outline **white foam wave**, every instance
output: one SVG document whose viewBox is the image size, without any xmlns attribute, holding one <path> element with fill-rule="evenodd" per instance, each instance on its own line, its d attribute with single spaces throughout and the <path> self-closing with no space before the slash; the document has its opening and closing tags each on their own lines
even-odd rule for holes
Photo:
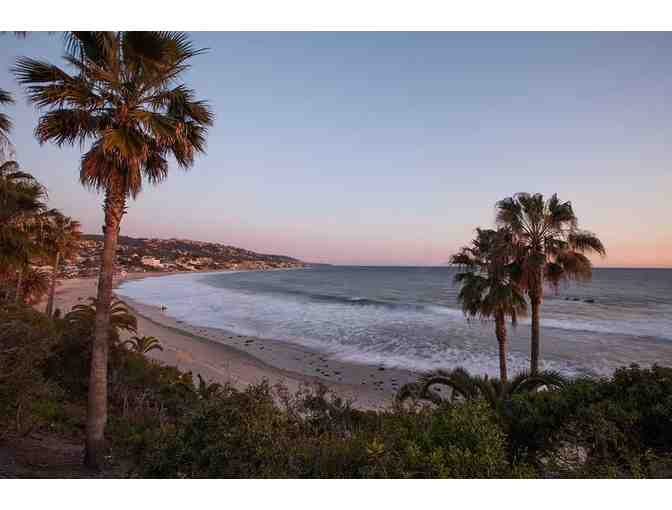
<svg viewBox="0 0 672 510">
<path fill-rule="evenodd" d="M 346 302 L 314 302 L 267 294 L 256 294 L 211 286 L 203 280 L 212 273 L 174 275 L 126 282 L 116 291 L 121 295 L 154 306 L 167 305 L 167 315 L 194 325 L 225 329 L 240 334 L 283 340 L 319 350 L 344 361 L 388 366 L 420 371 L 461 366 L 473 372 L 497 375 L 498 364 L 491 324 L 484 324 L 477 321 L 467 322 L 460 310 L 433 304 L 419 309 L 355 306 Z M 563 354 L 547 361 L 547 367 L 571 374 L 586 370 L 605 374 L 614 367 L 609 363 L 602 363 L 598 353 L 588 360 L 572 352 L 572 334 L 563 331 L 596 334 L 626 334 L 660 336 L 661 331 L 652 331 L 648 324 L 634 321 L 615 325 L 607 321 L 546 318 L 542 320 L 542 328 L 555 329 L 567 345 Z M 526 333 L 520 353 L 513 348 L 508 360 L 512 373 L 528 367 L 527 350 L 529 338 Z"/>
</svg>

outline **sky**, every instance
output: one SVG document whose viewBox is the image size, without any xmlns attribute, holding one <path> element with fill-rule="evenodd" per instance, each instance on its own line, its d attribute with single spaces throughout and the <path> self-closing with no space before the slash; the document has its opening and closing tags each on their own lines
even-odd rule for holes
<svg viewBox="0 0 672 510">
<path fill-rule="evenodd" d="M 493 227 L 496 201 L 520 191 L 554 194 L 572 202 L 581 227 L 596 232 L 606 245 L 608 257 L 594 259 L 596 266 L 672 268 L 672 33 L 427 33 L 286 33 L 191 33 L 195 45 L 210 50 L 197 58 L 183 80 L 211 105 L 217 117 L 208 137 L 207 154 L 199 157 L 189 173 L 172 166 L 169 178 L 157 187 L 146 186 L 123 220 L 121 234 L 138 237 L 174 237 L 219 242 L 267 253 L 290 255 L 311 262 L 372 265 L 440 265 L 472 238 L 475 227 Z M 82 188 L 77 179 L 81 147 L 40 146 L 32 135 L 38 116 L 9 72 L 17 57 L 26 56 L 62 63 L 63 43 L 59 34 L 34 33 L 23 39 L 0 34 L 0 87 L 12 91 L 18 102 L 5 110 L 15 121 L 12 136 L 18 161 L 48 187 L 51 205 L 80 220 L 86 233 L 101 233 L 102 196 Z"/>
</svg>

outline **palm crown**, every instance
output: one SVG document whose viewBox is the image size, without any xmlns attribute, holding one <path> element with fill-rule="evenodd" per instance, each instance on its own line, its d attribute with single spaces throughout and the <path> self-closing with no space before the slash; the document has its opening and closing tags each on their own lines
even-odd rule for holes
<svg viewBox="0 0 672 510">
<path fill-rule="evenodd" d="M 13 268 L 26 265 L 30 256 L 36 252 L 38 248 L 34 235 L 35 219 L 45 208 L 46 190 L 29 174 L 20 170 L 19 165 L 14 161 L 6 161 L 0 165 L 0 272 L 5 272 Z"/>
<path fill-rule="evenodd" d="M 125 302 L 117 298 L 113 298 L 110 314 L 109 333 L 109 343 L 115 343 L 119 341 L 119 336 L 121 331 L 125 331 L 133 333 L 137 332 L 137 320 Z M 96 298 L 90 297 L 87 304 L 79 304 L 73 307 L 72 310 L 65 315 L 64 319 L 68 324 L 82 329 L 88 335 L 93 335 L 95 327 L 96 311 L 98 303 Z"/>
<path fill-rule="evenodd" d="M 163 351 L 160 341 L 156 337 L 150 336 L 134 336 L 131 338 L 123 342 L 122 345 L 127 346 L 133 351 L 143 355 L 155 350 Z"/>
<path fill-rule="evenodd" d="M 497 222 L 510 228 L 518 244 L 519 270 L 519 282 L 533 295 L 541 290 L 541 286 L 544 280 L 556 286 L 564 279 L 590 279 L 592 272 L 592 265 L 585 253 L 605 254 L 605 249 L 600 240 L 593 233 L 578 229 L 578 221 L 570 202 L 561 202 L 555 193 L 547 200 L 540 194 L 519 193 L 498 202 Z"/>
<path fill-rule="evenodd" d="M 494 230 L 478 228 L 476 237 L 470 247 L 466 247 L 451 258 L 451 263 L 462 266 L 465 270 L 456 274 L 455 282 L 461 285 L 458 297 L 464 311 L 468 316 L 488 318 L 494 316 L 498 311 L 510 316 L 515 323 L 517 316 L 525 313 L 526 309 L 525 299 L 517 283 L 512 279 L 511 274 L 515 270 L 513 262 L 513 249 L 510 232 L 506 229 Z"/>
<path fill-rule="evenodd" d="M 398 400 L 414 399 L 425 400 L 438 404 L 448 403 L 458 400 L 468 400 L 482 398 L 496 411 L 503 412 L 503 404 L 517 394 L 528 392 L 534 392 L 542 388 L 553 389 L 561 388 L 566 385 L 567 379 L 557 372 L 553 371 L 546 371 L 536 374 L 525 372 L 518 373 L 509 382 L 483 376 L 471 375 L 464 369 L 459 367 L 451 371 L 438 370 L 424 374 L 416 382 L 407 384 L 401 387 L 397 395 Z M 441 394 L 434 390 L 442 385 L 450 391 Z"/>
<path fill-rule="evenodd" d="M 194 100 L 194 92 L 176 81 L 180 74 L 188 68 L 187 61 L 202 51 L 194 49 L 184 34 L 168 32 L 72 32 L 69 37 L 64 59 L 75 71 L 70 73 L 55 65 L 30 58 L 19 58 L 14 70 L 20 83 L 26 85 L 30 100 L 41 108 L 50 109 L 39 120 L 35 133 L 40 143 L 53 142 L 57 144 L 92 143 L 89 149 L 82 157 L 79 180 L 85 185 L 106 191 L 113 190 L 126 196 L 135 196 L 142 188 L 143 177 L 152 183 L 161 182 L 168 174 L 168 158 L 172 157 L 183 169 L 193 165 L 195 153 L 204 151 L 207 126 L 212 125 L 213 115 L 205 102 Z"/>
<path fill-rule="evenodd" d="M 64 259 L 69 259 L 78 252 L 79 245 L 79 241 L 81 237 L 81 226 L 80 222 L 62 214 L 58 210 L 52 209 L 45 214 L 45 224 L 44 241 L 47 248 L 52 256 L 57 254 Z"/>
</svg>

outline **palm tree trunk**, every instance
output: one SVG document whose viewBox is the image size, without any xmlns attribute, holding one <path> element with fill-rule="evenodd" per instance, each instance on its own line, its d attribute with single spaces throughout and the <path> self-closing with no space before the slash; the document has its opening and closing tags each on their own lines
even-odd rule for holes
<svg viewBox="0 0 672 510">
<path fill-rule="evenodd" d="M 125 206 L 125 196 L 121 193 L 112 190 L 108 190 L 105 201 L 105 224 L 103 228 L 104 238 L 98 286 L 95 325 L 91 363 L 88 402 L 85 465 L 90 468 L 98 470 L 103 468 L 104 448 L 104 432 L 107 419 L 107 378 L 109 339 L 110 305 L 112 296 L 113 276 L 119 229 Z"/>
<path fill-rule="evenodd" d="M 23 275 L 24 269 L 25 268 L 21 267 L 18 269 L 17 276 L 17 282 L 15 296 L 15 303 L 18 304 L 22 301 L 22 293 Z"/>
<path fill-rule="evenodd" d="M 496 331 L 496 336 L 498 341 L 499 349 L 500 379 L 502 383 L 508 382 L 507 363 L 507 334 L 504 314 L 501 312 L 497 312 L 495 317 Z"/>
<path fill-rule="evenodd" d="M 48 299 L 47 303 L 46 312 L 47 316 L 51 317 L 53 314 L 54 303 L 55 291 L 57 280 L 57 275 L 58 267 L 60 259 L 60 252 L 57 251 L 55 256 L 50 286 Z"/>
<path fill-rule="evenodd" d="M 540 320 L 539 311 L 541 300 L 537 295 L 530 296 L 531 306 L 531 357 L 530 372 L 533 374 L 537 374 L 539 369 L 540 343 Z"/>
</svg>

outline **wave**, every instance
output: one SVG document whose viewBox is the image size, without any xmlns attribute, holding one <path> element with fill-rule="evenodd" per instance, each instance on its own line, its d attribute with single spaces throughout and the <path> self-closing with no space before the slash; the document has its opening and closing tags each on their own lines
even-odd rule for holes
<svg viewBox="0 0 672 510">
<path fill-rule="evenodd" d="M 228 295 L 226 301 L 230 304 L 243 297 L 259 304 L 263 308 L 273 307 L 290 300 L 317 305 L 323 304 L 344 307 L 344 312 L 350 315 L 357 310 L 375 309 L 389 312 L 388 321 L 404 320 L 404 313 L 420 314 L 457 321 L 466 321 L 462 309 L 438 304 L 399 302 L 354 295 L 344 296 L 306 291 L 297 289 L 278 289 L 264 284 L 252 288 L 234 289 L 219 285 L 212 285 L 222 278 L 236 273 L 221 273 L 184 274 L 126 282 L 120 288 L 121 292 L 129 292 L 142 302 L 143 297 L 159 300 L 153 304 L 160 304 L 171 295 L 177 295 L 179 300 L 190 299 L 193 294 L 208 305 L 210 312 L 216 312 L 209 305 L 212 300 Z M 672 307 L 666 306 L 667 314 L 663 310 L 654 317 L 633 317 L 628 320 L 622 320 L 620 307 L 610 307 L 612 317 L 588 317 L 578 314 L 578 309 L 559 315 L 547 312 L 542 314 L 541 327 L 547 329 L 609 335 L 625 335 L 667 341 L 672 341 Z M 519 319 L 519 326 L 530 326 L 530 318 Z M 329 306 L 329 314 L 339 313 Z M 594 310 L 588 305 L 580 304 L 587 310 Z M 287 310 L 287 313 L 296 313 L 296 310 Z"/>
<path fill-rule="evenodd" d="M 224 329 L 239 334 L 282 340 L 322 351 L 336 358 L 357 363 L 378 364 L 419 371 L 460 366 L 483 373 L 497 373 L 497 358 L 492 325 L 465 319 L 461 309 L 434 303 L 408 303 L 371 298 L 364 294 L 337 295 L 262 285 L 246 280 L 247 288 L 237 288 L 222 284 L 214 285 L 210 275 L 188 274 L 126 282 L 118 290 L 120 294 L 150 305 L 168 305 L 168 315 L 190 324 Z M 608 308 L 581 304 L 582 311 L 555 307 L 555 314 L 542 315 L 548 367 L 568 372 L 608 372 L 618 359 L 622 365 L 657 356 L 670 356 L 669 342 L 672 338 L 672 320 L 657 312 L 652 316 L 632 315 L 623 320 L 611 319 L 603 314 Z M 527 350 L 529 346 L 528 319 L 521 323 L 522 328 L 511 331 L 512 353 L 509 360 L 513 371 L 527 367 Z M 641 337 L 667 340 L 657 346 L 648 342 L 637 342 Z"/>
</svg>

